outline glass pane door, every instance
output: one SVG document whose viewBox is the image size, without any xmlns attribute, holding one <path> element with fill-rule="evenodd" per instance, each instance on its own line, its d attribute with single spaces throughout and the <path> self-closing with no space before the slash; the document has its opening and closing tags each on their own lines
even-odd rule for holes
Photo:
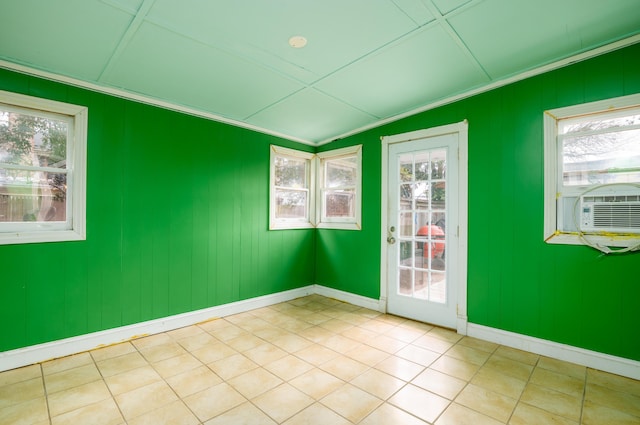
<svg viewBox="0 0 640 425">
<path fill-rule="evenodd" d="M 446 169 L 447 153 L 446 148 L 422 151 L 405 153 L 398 156 L 398 183 L 399 181 L 397 220 L 399 224 L 399 239 L 400 247 L 399 254 L 397 291 L 399 295 L 446 304 L 447 296 L 446 261 Z"/>
</svg>

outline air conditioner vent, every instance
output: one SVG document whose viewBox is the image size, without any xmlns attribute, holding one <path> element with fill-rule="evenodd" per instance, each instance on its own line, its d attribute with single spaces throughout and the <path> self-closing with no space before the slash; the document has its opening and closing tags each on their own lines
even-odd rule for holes
<svg viewBox="0 0 640 425">
<path fill-rule="evenodd" d="M 622 204 L 596 204 L 593 206 L 594 210 L 594 227 L 599 228 L 625 228 L 640 229 L 640 204 L 635 205 L 626 203 Z"/>
<path fill-rule="evenodd" d="M 581 196 L 581 231 L 593 231 L 619 233 L 640 233 L 640 195 L 636 194 L 593 196 Z"/>
</svg>

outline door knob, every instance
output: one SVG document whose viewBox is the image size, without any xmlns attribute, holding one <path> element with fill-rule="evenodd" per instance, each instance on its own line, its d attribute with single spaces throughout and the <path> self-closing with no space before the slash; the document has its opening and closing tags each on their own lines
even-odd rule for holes
<svg viewBox="0 0 640 425">
<path fill-rule="evenodd" d="M 393 236 L 388 236 L 387 241 L 388 243 L 392 245 L 393 244 L 397 241 L 396 240 Z"/>
</svg>

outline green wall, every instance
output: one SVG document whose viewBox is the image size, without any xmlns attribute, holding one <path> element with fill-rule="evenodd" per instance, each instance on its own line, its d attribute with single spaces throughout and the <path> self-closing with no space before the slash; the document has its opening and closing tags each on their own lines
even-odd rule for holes
<svg viewBox="0 0 640 425">
<path fill-rule="evenodd" d="M 0 69 L 0 89 L 89 107 L 87 181 L 87 240 L 79 242 L 13 245 L 0 245 L 0 352 L 16 348 L 106 329 L 295 288 L 313 283 L 315 239 L 314 230 L 268 231 L 269 144 L 276 144 L 308 151 L 312 148 L 239 128 Z"/>
<path fill-rule="evenodd" d="M 470 322 L 538 337 L 640 361 L 640 342 L 636 331 L 640 306 L 640 253 L 610 258 L 586 247 L 549 245 L 542 241 L 543 211 L 543 161 L 542 112 L 547 109 L 640 92 L 640 45 L 636 45 L 432 110 L 320 147 L 320 151 L 363 143 L 363 207 L 361 231 L 317 230 L 268 231 L 268 189 L 269 143 L 313 152 L 313 148 L 234 127 L 0 69 L 0 89 L 89 106 L 87 218 L 87 241 L 0 246 L 0 351 L 17 348 L 272 293 L 314 283 L 377 299 L 380 295 L 380 136 L 399 133 L 469 120 L 469 227 L 468 312 Z"/>
<path fill-rule="evenodd" d="M 470 322 L 524 334 L 640 361 L 640 340 L 637 329 L 640 309 L 640 253 L 606 257 L 588 247 L 550 245 L 543 242 L 543 111 L 550 109 L 640 92 L 640 44 L 478 95 L 321 147 L 325 149 L 363 143 L 363 228 L 361 232 L 319 231 L 318 235 L 316 282 L 320 284 L 377 299 L 380 295 L 380 137 L 469 120 L 468 318 Z"/>
</svg>

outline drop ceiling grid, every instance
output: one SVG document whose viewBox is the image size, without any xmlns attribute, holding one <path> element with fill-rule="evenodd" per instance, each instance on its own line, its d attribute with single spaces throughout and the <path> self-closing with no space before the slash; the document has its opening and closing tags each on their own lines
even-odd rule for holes
<svg viewBox="0 0 640 425">
<path fill-rule="evenodd" d="M 0 16 L 0 58 L 39 69 L 69 76 L 87 81 L 96 81 L 129 24 L 130 15 L 107 5 L 93 2 L 79 2 L 75 5 L 52 2 L 39 2 L 35 0 L 24 0 L 3 6 Z"/>
<path fill-rule="evenodd" d="M 235 4 L 228 10 L 216 10 L 215 3 L 200 3 L 206 8 L 195 15 L 180 12 L 183 4 L 172 3 L 175 7 L 168 7 L 169 2 L 158 0 L 146 19 L 175 32 L 211 46 L 255 61 L 256 65 L 280 70 L 291 78 L 297 78 L 288 72 L 292 64 L 313 74 L 313 78 L 306 78 L 303 83 L 308 84 L 336 70 L 410 31 L 418 27 L 390 1 L 372 2 L 365 0 L 346 2 L 334 0 L 301 4 L 295 1 L 286 2 L 276 9 L 267 2 L 246 2 L 254 5 L 250 15 Z M 310 41 L 305 49 L 297 50 L 291 48 L 287 42 L 292 35 L 303 35 Z"/>
<path fill-rule="evenodd" d="M 440 25 L 429 25 L 390 48 L 369 56 L 356 64 L 316 84 L 319 89 L 377 117 L 384 118 L 419 107 L 461 90 L 453 82 L 459 82 L 465 89 L 488 83 L 488 77 L 479 70 L 445 29 Z"/>
<path fill-rule="evenodd" d="M 346 103 L 325 94 L 313 88 L 307 88 L 261 111 L 248 119 L 247 122 L 258 127 L 267 127 L 285 134 L 296 134 L 301 138 L 309 141 L 313 144 L 317 144 L 321 141 L 331 139 L 352 129 L 354 125 L 363 126 L 378 119 Z"/>
<path fill-rule="evenodd" d="M 610 2 L 590 2 L 586 3 L 582 0 L 538 0 L 534 2 L 507 2 L 499 0 L 486 0 L 473 4 L 468 13 L 457 14 L 449 19 L 449 23 L 457 34 L 462 38 L 493 80 L 502 78 L 562 59 L 569 53 L 576 54 L 608 43 L 638 33 L 640 19 L 637 0 L 618 0 Z M 596 33 L 600 35 L 589 40 L 585 39 L 586 35 Z M 491 25 L 478 25 L 479 22 L 491 23 Z"/>
<path fill-rule="evenodd" d="M 356 0 L 329 0 L 302 4 L 294 0 L 282 0 L 277 6 L 260 0 L 239 0 L 225 3 L 206 0 L 59 0 L 54 3 L 35 0 L 11 1 L 0 16 L 0 59 L 54 74 L 110 89 L 185 109 L 209 118 L 239 123 L 296 140 L 315 144 L 388 120 L 503 81 L 517 75 L 640 34 L 640 20 L 636 0 L 589 1 L 579 0 L 543 0 L 516 2 L 509 0 Z M 290 49 L 285 40 L 296 32 L 308 36 L 310 42 L 306 49 Z"/>
<path fill-rule="evenodd" d="M 301 69 L 308 71 L 302 66 L 298 66 L 287 58 L 283 59 L 277 56 L 280 52 L 276 49 L 273 53 L 255 47 L 247 40 L 232 42 L 228 36 L 224 37 L 215 31 L 199 28 L 198 21 L 194 22 L 189 18 L 181 24 L 172 22 L 178 15 L 176 10 L 171 8 L 158 10 L 159 6 L 168 4 L 156 1 L 153 8 L 144 16 L 145 22 L 152 23 L 164 28 L 196 43 L 203 43 L 215 49 L 225 51 L 230 55 L 253 63 L 267 72 L 271 71 L 282 74 L 282 76 L 300 82 L 300 76 L 295 73 Z M 303 98 L 297 94 L 303 87 L 296 86 L 278 98 L 273 98 L 271 103 L 257 104 L 251 101 L 252 97 L 242 86 L 236 97 L 231 93 L 226 93 L 228 97 L 247 99 L 243 113 L 237 112 L 233 114 L 225 114 L 202 99 L 200 104 L 193 102 L 182 102 L 185 106 L 202 108 L 215 113 L 235 119 L 251 122 L 256 121 L 250 119 L 264 110 L 274 107 L 283 101 L 289 103 L 294 99 Z M 393 39 L 407 31 L 412 31 L 415 27 L 412 22 L 409 28 L 408 23 L 399 21 L 392 26 L 389 21 L 389 14 L 385 12 L 378 12 L 379 17 L 383 16 L 388 24 L 382 28 L 387 28 L 387 35 L 382 31 L 377 31 L 379 39 Z M 211 75 L 217 81 L 225 86 L 233 84 L 237 77 L 237 73 L 222 73 L 218 72 Z M 311 72 L 301 78 L 308 88 L 313 87 L 316 81 L 320 81 L 324 76 Z M 365 112 L 348 105 L 341 105 L 339 109 L 350 108 L 346 116 L 355 116 L 362 117 Z M 132 85 L 118 80 L 115 76 L 102 81 L 108 81 L 113 84 L 125 87 Z M 166 89 L 156 87 L 155 91 L 147 90 L 143 93 L 157 98 L 159 93 Z M 341 55 L 346 58 L 351 58 L 353 54 L 353 47 Z M 285 48 L 288 55 L 293 51 L 287 44 Z M 143 10 L 150 0 L 146 0 L 139 10 Z M 170 96 L 179 97 L 184 94 L 175 93 Z M 379 117 L 369 116 L 369 120 L 374 120 Z M 121 78 L 125 78 L 125 72 L 120 72 Z M 320 57 L 327 58 L 332 55 L 320 55 Z M 297 109 L 307 109 L 302 104 Z M 274 27 L 278 27 L 280 22 L 276 21 Z M 139 50 L 139 54 L 145 54 L 144 50 Z M 138 87 L 144 84 L 138 83 L 134 85 Z M 141 20 L 139 11 L 137 20 Z M 216 25 L 207 25 L 208 29 Z M 191 23 L 188 29 L 186 23 Z M 169 98 L 165 95 L 160 98 Z M 117 66 L 112 64 L 112 69 Z M 285 68 L 287 72 L 281 71 Z"/>
<path fill-rule="evenodd" d="M 240 58 L 201 43 L 197 43 L 148 22 L 144 22 L 131 40 L 114 65 L 105 82 L 112 86 L 129 89 L 136 88 L 139 93 L 185 106 L 204 110 L 225 117 L 240 120 L 286 96 L 301 89 L 303 85 L 274 72 L 256 67 Z"/>
<path fill-rule="evenodd" d="M 382 99 L 387 105 L 392 105 L 391 99 L 404 96 L 402 92 L 393 97 L 387 96 L 375 99 L 371 102 L 353 102 L 349 97 L 343 96 L 332 90 L 326 90 L 326 81 L 332 79 L 337 75 L 353 75 L 352 69 L 359 69 L 359 64 L 365 63 L 376 56 L 384 54 L 391 50 L 395 49 L 398 45 L 435 26 L 443 26 L 460 49 L 469 59 L 469 63 L 473 64 L 484 76 L 486 73 L 450 27 L 445 18 L 435 5 L 428 0 L 395 0 L 394 2 L 406 13 L 407 8 L 412 4 L 420 3 L 423 7 L 420 18 L 414 19 L 415 23 L 422 22 L 420 26 L 411 29 L 385 44 L 378 47 L 362 56 L 356 58 L 351 62 L 325 75 L 311 83 L 307 84 L 307 89 L 315 88 L 324 95 L 333 99 L 356 111 L 370 116 L 375 120 L 387 118 L 398 110 L 381 112 L 376 110 L 378 101 Z M 257 116 L 262 117 L 270 115 L 263 112 L 268 109 L 273 108 L 279 109 L 276 105 L 295 102 L 294 98 L 300 98 L 299 93 L 295 92 L 288 97 L 282 99 L 251 116 L 247 117 L 246 121 L 256 124 L 261 118 L 253 119 Z M 365 79 L 366 72 L 357 71 L 353 77 L 347 79 L 345 86 L 353 86 Z M 362 88 L 361 92 L 364 96 L 370 92 L 369 88 L 379 86 L 378 82 L 373 82 Z M 446 13 L 453 15 L 463 12 L 466 8 L 459 5 Z M 402 111 L 417 107 L 420 102 L 402 106 Z M 414 80 L 415 84 L 410 91 L 415 92 L 419 87 L 420 81 Z M 466 4 L 472 4 L 482 0 L 467 0 Z M 334 137 L 341 132 L 333 132 Z"/>
</svg>

